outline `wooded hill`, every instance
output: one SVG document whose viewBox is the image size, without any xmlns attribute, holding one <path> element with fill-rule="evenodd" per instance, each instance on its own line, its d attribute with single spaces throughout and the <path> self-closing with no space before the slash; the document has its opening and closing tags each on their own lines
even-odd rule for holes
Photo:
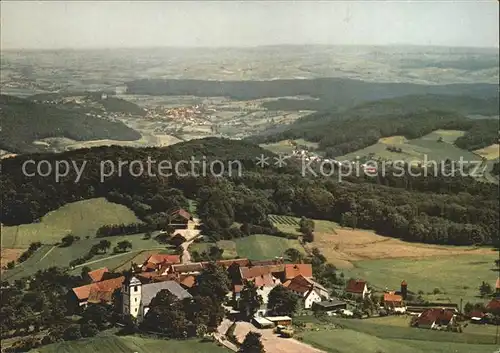
<svg viewBox="0 0 500 353">
<path fill-rule="evenodd" d="M 42 145 L 34 145 L 32 141 L 50 137 L 64 137 L 79 141 L 110 139 L 127 141 L 140 139 L 141 135 L 121 122 L 113 122 L 99 118 L 85 115 L 86 111 L 75 108 L 71 106 L 36 103 L 26 99 L 4 95 L 0 95 L 0 115 L 1 119 L 0 142 L 0 148 L 16 153 L 35 152 L 41 152 L 46 151 L 46 147 Z"/>
<path fill-rule="evenodd" d="M 420 96 L 401 97 L 362 104 L 350 109 L 320 112 L 301 118 L 286 128 L 278 127 L 276 131 L 269 130 L 265 134 L 249 138 L 252 142 L 261 143 L 277 142 L 286 139 L 297 139 L 302 138 L 309 141 L 319 143 L 319 149 L 325 151 L 327 156 L 335 157 L 364 148 L 377 142 L 379 138 L 397 135 L 402 135 L 410 139 L 423 136 L 437 129 L 444 129 L 465 130 L 466 134 L 456 140 L 455 144 L 462 149 L 473 150 L 487 146 L 497 142 L 498 138 L 498 119 L 470 119 L 458 113 L 460 111 L 470 114 L 480 106 L 482 100 L 478 99 L 463 100 L 461 104 L 454 105 L 459 99 L 458 97 L 428 96 Z M 492 107 L 496 99 L 492 98 L 484 101 Z M 496 114 L 498 114 L 498 104 L 496 104 Z"/>
<path fill-rule="evenodd" d="M 441 244 L 490 244 L 498 242 L 498 188 L 493 185 L 480 183 L 471 178 L 435 176 L 421 177 L 404 176 L 352 177 L 339 184 L 335 178 L 303 177 L 292 165 L 288 168 L 262 168 L 255 166 L 255 158 L 262 154 L 272 157 L 270 153 L 247 142 L 209 138 L 177 144 L 169 147 L 136 149 L 116 146 L 77 150 L 55 155 L 51 154 L 26 155 L 0 161 L 2 172 L 0 177 L 2 193 L 1 223 L 8 225 L 32 222 L 48 212 L 70 202 L 97 197 L 106 197 L 111 201 L 127 205 L 142 219 L 153 226 L 166 218 L 165 210 L 186 205 L 186 198 L 197 200 L 199 213 L 205 228 L 204 233 L 216 239 L 238 237 L 250 234 L 253 225 L 259 225 L 258 231 L 270 234 L 277 231 L 267 221 L 267 214 L 302 216 L 339 222 L 346 226 L 374 229 L 381 234 L 413 241 Z M 154 160 L 189 161 L 192 156 L 207 156 L 207 160 L 240 160 L 246 169 L 241 176 L 224 177 L 176 176 L 168 177 L 143 175 L 138 177 L 131 174 L 128 168 L 123 168 L 121 177 L 116 174 L 100 182 L 100 162 L 106 160 L 141 161 L 145 164 L 148 157 Z M 22 173 L 21 166 L 28 159 L 40 160 L 45 159 L 55 165 L 57 160 L 72 160 L 81 165 L 85 159 L 87 164 L 81 179 L 76 184 L 74 171 L 58 182 L 49 177 L 28 177 Z M 232 227 L 235 221 L 243 224 L 241 229 Z M 181 169 L 190 172 L 190 166 Z M 158 173 L 153 164 L 152 171 Z"/>
<path fill-rule="evenodd" d="M 461 84 L 439 85 L 421 85 L 405 83 L 379 83 L 340 78 L 320 78 L 316 79 L 285 80 L 285 79 L 266 81 L 223 81 L 160 79 L 145 79 L 137 80 L 126 83 L 128 93 L 133 94 L 160 95 L 191 95 L 205 97 L 224 96 L 241 100 L 249 100 L 270 97 L 310 96 L 326 100 L 333 106 L 349 106 L 363 102 L 390 98 L 408 95 L 415 95 L 436 94 L 485 98 L 498 97 L 498 89 L 496 85 L 490 84 Z"/>
</svg>

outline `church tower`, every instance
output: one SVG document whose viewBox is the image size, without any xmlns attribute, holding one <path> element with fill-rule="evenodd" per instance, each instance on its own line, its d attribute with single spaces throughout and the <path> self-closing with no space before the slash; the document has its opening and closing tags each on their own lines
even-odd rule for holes
<svg viewBox="0 0 500 353">
<path fill-rule="evenodd" d="M 140 310 L 141 310 L 142 288 L 142 283 L 135 277 L 133 277 L 128 281 L 123 282 L 122 291 L 123 306 L 122 310 L 124 314 L 129 314 L 136 318 L 141 315 Z"/>
</svg>

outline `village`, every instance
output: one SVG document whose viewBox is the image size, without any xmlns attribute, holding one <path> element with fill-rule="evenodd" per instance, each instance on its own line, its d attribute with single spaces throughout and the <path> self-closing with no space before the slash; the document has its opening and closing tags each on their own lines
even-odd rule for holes
<svg viewBox="0 0 500 353">
<path fill-rule="evenodd" d="M 73 288 L 67 295 L 67 305 L 73 313 L 80 314 L 90 305 L 114 306 L 124 317 L 130 317 L 140 328 L 149 311 L 151 303 L 163 292 L 167 292 L 179 302 L 194 300 L 204 273 L 218 267 L 229 279 L 229 287 L 223 298 L 224 318 L 211 338 L 235 352 L 248 332 L 258 332 L 265 337 L 264 344 L 274 346 L 286 338 L 289 345 L 300 344 L 294 338 L 294 319 L 306 316 L 321 318 L 336 317 L 355 320 L 391 316 L 404 316 L 410 318 L 410 326 L 416 329 L 426 329 L 461 333 L 463 328 L 470 324 L 496 324 L 495 317 L 500 309 L 500 277 L 495 284 L 495 295 L 487 305 L 481 308 L 464 309 L 461 303 L 434 303 L 420 300 L 407 281 L 402 279 L 399 288 L 386 289 L 383 293 L 370 287 L 369 279 L 352 278 L 345 281 L 345 285 L 328 288 L 317 281 L 312 263 L 293 263 L 283 257 L 258 261 L 245 258 L 240 258 L 212 261 L 192 262 L 187 248 L 200 234 L 198 220 L 185 210 L 176 210 L 175 235 L 182 234 L 187 240 L 181 247 L 186 251 L 180 255 L 156 253 L 149 256 L 143 264 L 133 264 L 129 271 L 115 273 L 103 267 L 86 273 L 88 284 Z M 285 301 L 292 297 L 293 304 L 288 308 L 276 304 L 276 300 Z"/>
</svg>

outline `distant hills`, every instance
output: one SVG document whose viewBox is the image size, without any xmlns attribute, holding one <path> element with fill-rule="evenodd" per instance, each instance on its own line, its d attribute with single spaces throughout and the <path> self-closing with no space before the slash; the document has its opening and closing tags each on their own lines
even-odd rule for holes
<svg viewBox="0 0 500 353">
<path fill-rule="evenodd" d="M 316 79 L 279 80 L 259 81 L 227 81 L 144 79 L 127 82 L 127 93 L 134 94 L 157 95 L 191 95 L 204 97 L 223 96 L 241 100 L 248 100 L 273 97 L 311 96 L 319 99 L 321 102 L 309 101 L 300 109 L 307 109 L 308 104 L 316 110 L 320 110 L 334 106 L 347 107 L 369 101 L 373 101 L 409 95 L 424 95 L 429 94 L 459 96 L 466 96 L 476 98 L 498 98 L 498 85 L 490 84 L 461 84 L 439 85 L 423 85 L 404 83 L 391 83 L 369 82 L 357 80 L 340 78 L 320 78 Z M 272 106 L 272 102 L 268 104 L 268 108 Z"/>
<path fill-rule="evenodd" d="M 52 137 L 64 137 L 79 141 L 109 139 L 126 141 L 139 139 L 141 134 L 120 122 L 114 122 L 92 116 L 86 115 L 84 110 L 78 110 L 71 106 L 36 103 L 30 100 L 0 94 L 0 148 L 14 153 L 43 152 L 47 150 L 45 146 L 32 144 L 37 140 Z"/>
</svg>

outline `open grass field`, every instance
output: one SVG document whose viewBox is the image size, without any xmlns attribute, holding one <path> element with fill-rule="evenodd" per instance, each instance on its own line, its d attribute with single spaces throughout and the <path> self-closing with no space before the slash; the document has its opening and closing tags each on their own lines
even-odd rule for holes
<svg viewBox="0 0 500 353">
<path fill-rule="evenodd" d="M 260 147 L 264 148 L 274 153 L 281 154 L 291 154 L 296 147 L 290 142 L 291 140 L 283 140 L 275 143 L 261 144 Z M 298 145 L 305 146 L 311 149 L 317 149 L 319 145 L 318 143 L 307 141 L 303 139 L 297 139 L 293 141 Z"/>
<path fill-rule="evenodd" d="M 491 145 L 475 151 L 473 152 L 485 158 L 488 160 L 494 160 L 499 158 L 500 156 L 500 145 L 498 144 L 493 144 Z"/>
<path fill-rule="evenodd" d="M 305 252 L 298 240 L 294 240 L 277 237 L 266 235 L 252 235 L 247 237 L 235 239 L 237 253 L 240 257 L 244 257 L 255 260 L 274 259 L 272 258 L 283 256 L 284 252 L 289 248 L 294 248 L 300 251 Z"/>
<path fill-rule="evenodd" d="M 337 158 L 339 160 L 354 160 L 357 158 L 372 158 L 386 160 L 403 160 L 407 162 L 411 162 L 418 163 L 422 161 L 443 161 L 449 158 L 451 160 L 459 160 L 461 156 L 465 161 L 472 161 L 481 160 L 480 156 L 472 152 L 461 149 L 457 147 L 453 144 L 458 137 L 463 136 L 464 132 L 456 130 L 437 130 L 417 139 L 409 140 L 402 136 L 393 136 L 382 138 L 375 144 Z M 387 150 L 388 145 L 401 148 L 401 152 L 395 152 Z M 440 138 L 443 142 L 437 142 Z"/>
<path fill-rule="evenodd" d="M 468 332 L 466 327 L 463 333 L 442 332 L 413 328 L 405 326 L 388 325 L 375 319 L 358 320 L 334 318 L 329 321 L 335 325 L 319 322 L 313 318 L 302 317 L 296 319 L 295 322 L 307 322 L 306 328 L 298 330 L 297 336 L 302 337 L 303 341 L 326 351 L 334 353 L 354 353 L 361 352 L 372 353 L 385 352 L 423 353 L 427 352 L 450 353 L 492 353 L 499 347 L 494 344 L 495 336 L 489 327 L 477 327 L 477 330 L 486 329 L 484 333 Z"/>
<path fill-rule="evenodd" d="M 30 243 L 39 241 L 45 244 L 54 244 L 61 240 L 61 238 L 70 233 L 83 239 L 87 236 L 93 237 L 100 226 L 111 224 L 118 224 L 122 223 L 127 224 L 140 222 L 133 212 L 125 206 L 109 202 L 103 198 L 96 198 L 68 204 L 54 211 L 48 213 L 42 217 L 39 223 L 24 224 L 17 226 L 1 226 L 1 236 L 2 248 L 21 248 L 29 246 Z"/>
<path fill-rule="evenodd" d="M 82 239 L 74 243 L 68 247 L 64 247 L 45 245 L 34 253 L 35 254 L 23 263 L 18 265 L 14 269 L 5 271 L 3 275 L 5 279 L 12 280 L 31 275 L 41 269 L 45 269 L 52 266 L 67 267 L 71 261 L 83 255 L 89 251 L 92 246 L 105 238 L 111 242 L 111 250 L 120 241 L 127 240 L 132 243 L 132 250 L 126 253 L 114 254 L 110 250 L 105 254 L 96 255 L 85 264 L 76 267 L 74 272 L 79 273 L 82 266 L 87 266 L 93 269 L 104 267 L 108 267 L 110 270 L 125 267 L 130 268 L 130 263 L 140 254 L 144 251 L 154 249 L 159 252 L 167 248 L 160 244 L 153 239 L 144 240 L 142 234 L 118 236 L 111 237 Z"/>
<path fill-rule="evenodd" d="M 201 342 L 197 340 L 184 340 L 184 341 L 144 338 L 136 336 L 116 336 L 107 335 L 76 341 L 70 341 L 48 345 L 31 352 L 46 353 L 95 353 L 99 352 L 112 353 L 157 353 L 161 352 L 184 353 L 227 353 L 231 351 L 210 342 Z"/>
<path fill-rule="evenodd" d="M 227 259 L 234 258 L 238 256 L 242 258 L 247 258 L 255 260 L 260 260 L 271 259 L 282 256 L 285 251 L 289 248 L 295 248 L 300 251 L 305 252 L 298 240 L 287 239 L 268 235 L 252 235 L 247 237 L 229 240 L 218 241 L 216 244 L 212 243 L 193 243 L 188 250 L 193 251 L 197 251 L 200 253 L 206 250 L 211 246 L 215 245 L 224 250 L 223 257 Z"/>
<path fill-rule="evenodd" d="M 478 297 L 478 289 L 483 280 L 494 286 L 498 273 L 493 270 L 494 266 L 493 261 L 498 258 L 498 254 L 489 254 L 471 255 L 465 254 L 454 256 L 433 256 L 425 258 L 411 259 L 388 259 L 357 261 L 352 269 L 345 271 L 346 276 L 366 279 L 370 285 L 379 290 L 390 289 L 398 289 L 401 281 L 405 279 L 408 283 L 408 290 L 417 293 L 422 290 L 426 299 L 430 301 L 437 301 L 459 303 L 461 299 L 472 302 L 479 302 L 484 301 Z M 439 289 L 440 294 L 432 294 L 435 288 Z"/>
</svg>

